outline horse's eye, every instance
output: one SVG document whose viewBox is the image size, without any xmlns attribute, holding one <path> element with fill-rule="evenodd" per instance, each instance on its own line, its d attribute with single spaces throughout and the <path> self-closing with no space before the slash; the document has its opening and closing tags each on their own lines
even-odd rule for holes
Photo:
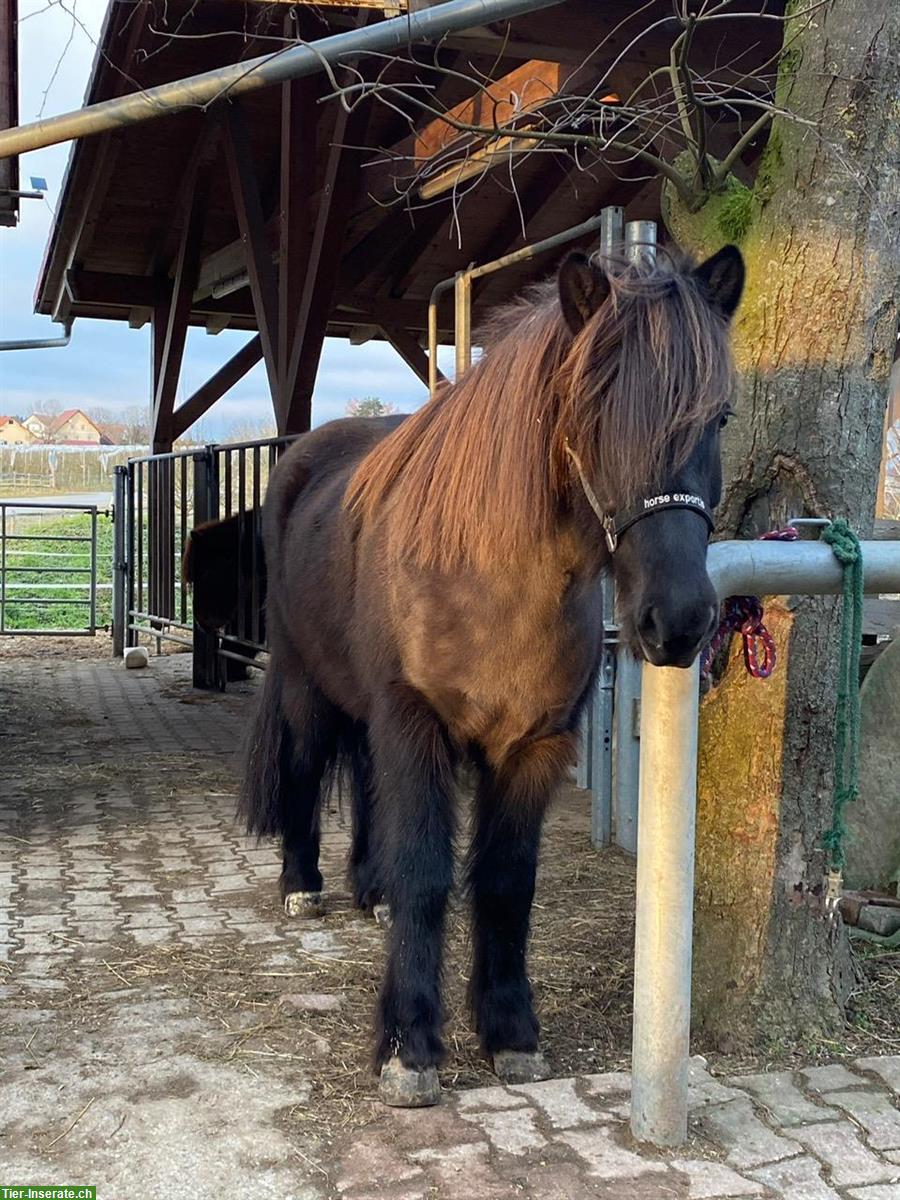
<svg viewBox="0 0 900 1200">
<path fill-rule="evenodd" d="M 727 424 L 729 419 L 733 414 L 732 409 L 727 409 L 721 414 L 719 425 L 720 429 L 724 429 Z"/>
</svg>

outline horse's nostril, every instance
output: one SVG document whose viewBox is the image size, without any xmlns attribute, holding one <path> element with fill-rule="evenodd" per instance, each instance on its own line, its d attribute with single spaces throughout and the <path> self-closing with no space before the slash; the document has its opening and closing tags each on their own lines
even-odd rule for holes
<svg viewBox="0 0 900 1200">
<path fill-rule="evenodd" d="M 636 623 L 637 633 L 649 657 L 658 665 L 678 664 L 694 655 L 708 642 L 715 630 L 718 620 L 718 609 L 716 605 L 706 602 L 695 602 L 683 607 L 672 607 L 666 604 L 647 604 L 641 609 Z"/>
<path fill-rule="evenodd" d="M 655 649 L 661 649 L 663 638 L 657 607 L 653 605 L 648 605 L 641 612 L 637 624 L 637 629 L 642 640 L 646 645 Z"/>
</svg>

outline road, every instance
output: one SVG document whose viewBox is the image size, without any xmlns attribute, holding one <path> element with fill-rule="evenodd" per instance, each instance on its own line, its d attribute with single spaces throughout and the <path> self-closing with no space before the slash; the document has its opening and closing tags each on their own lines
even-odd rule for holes
<svg viewBox="0 0 900 1200">
<path fill-rule="evenodd" d="M 43 506 L 53 507 L 61 505 L 96 505 L 100 510 L 112 506 L 112 494 L 108 492 L 98 492 L 96 493 L 50 494 L 43 496 L 17 497 L 6 497 L 0 496 L 0 503 L 7 505 L 7 512 L 27 512 L 36 504 Z"/>
</svg>

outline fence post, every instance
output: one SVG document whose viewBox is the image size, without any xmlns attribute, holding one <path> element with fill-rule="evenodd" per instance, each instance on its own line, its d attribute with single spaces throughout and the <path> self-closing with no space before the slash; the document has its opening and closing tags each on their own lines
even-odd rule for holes
<svg viewBox="0 0 900 1200">
<path fill-rule="evenodd" d="M 192 456 L 193 468 L 193 507 L 195 527 L 203 522 L 216 519 L 218 515 L 218 481 L 216 477 L 216 457 L 211 446 L 207 446 Z M 221 661 L 218 654 L 218 634 L 202 628 L 194 619 L 193 626 L 192 680 L 195 688 L 214 690 L 221 688 Z"/>
<path fill-rule="evenodd" d="M 124 558 L 126 566 L 124 644 L 127 648 L 138 644 L 138 632 L 131 628 L 136 604 L 136 555 L 138 551 L 136 539 L 142 537 L 142 525 L 143 519 L 142 506 L 136 499 L 135 473 L 141 469 L 140 465 L 130 461 L 127 466 L 126 542 Z"/>
<path fill-rule="evenodd" d="M 126 558 L 127 482 L 127 467 L 123 466 L 114 467 L 113 494 L 113 577 L 112 600 L 112 637 L 113 655 L 120 658 L 123 654 L 126 642 L 127 610 L 127 576 L 128 566 Z"/>
<path fill-rule="evenodd" d="M 637 853 L 638 804 L 640 768 L 641 666 L 626 647 L 620 645 L 618 651 L 615 704 L 616 770 L 614 809 L 617 845 L 631 854 Z M 625 258 L 636 264 L 656 258 L 657 228 L 653 221 L 632 221 L 625 225 Z"/>
<path fill-rule="evenodd" d="M 618 631 L 614 615 L 614 582 L 610 569 L 604 572 L 602 587 L 602 617 L 603 629 L 601 653 L 597 683 L 585 718 L 586 732 L 582 753 L 590 761 L 589 786 L 591 793 L 591 842 L 596 849 L 609 845 L 612 839 L 613 747 L 614 706 Z M 601 210 L 599 253 L 604 258 L 615 256 L 620 249 L 623 238 L 624 224 L 623 208 L 616 206 L 607 206 Z"/>
</svg>

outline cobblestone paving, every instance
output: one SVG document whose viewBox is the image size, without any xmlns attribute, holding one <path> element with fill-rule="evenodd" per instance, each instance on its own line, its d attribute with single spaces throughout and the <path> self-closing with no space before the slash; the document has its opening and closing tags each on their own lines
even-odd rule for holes
<svg viewBox="0 0 900 1200">
<path fill-rule="evenodd" d="M 440 1109 L 412 1112 L 371 1109 L 371 1121 L 351 1128 L 303 1133 L 314 1063 L 283 1053 L 252 1065 L 205 1053 L 232 1017 L 210 1020 L 173 981 L 140 983 L 138 966 L 122 975 L 113 951 L 157 953 L 171 948 L 200 962 L 210 946 L 258 958 L 274 976 L 301 951 L 324 959 L 371 955 L 380 933 L 371 922 L 309 925 L 283 919 L 276 902 L 277 854 L 242 837 L 233 824 L 234 780 L 230 759 L 246 720 L 248 687 L 211 697 L 191 692 L 187 657 L 173 656 L 137 673 L 105 661 L 0 664 L 0 721 L 5 727 L 0 839 L 0 1183 L 57 1180 L 97 1183 L 101 1200 L 156 1193 L 201 1200 L 229 1192 L 284 1200 L 544 1200 L 697 1200 L 746 1196 L 808 1200 L 900 1200 L 900 1056 L 797 1070 L 714 1079 L 701 1058 L 692 1061 L 690 1141 L 676 1154 L 652 1153 L 630 1141 L 627 1129 L 630 1077 L 616 1072 L 513 1087 L 494 1086 L 447 1093 Z M 282 999 L 302 1024 L 341 1007 L 342 995 L 303 991 L 296 978 L 285 978 Z M 338 872 L 347 832 L 333 813 L 324 837 L 325 869 Z M 88 1009 L 67 981 L 68 968 L 97 972 L 94 1001 Z"/>
</svg>

